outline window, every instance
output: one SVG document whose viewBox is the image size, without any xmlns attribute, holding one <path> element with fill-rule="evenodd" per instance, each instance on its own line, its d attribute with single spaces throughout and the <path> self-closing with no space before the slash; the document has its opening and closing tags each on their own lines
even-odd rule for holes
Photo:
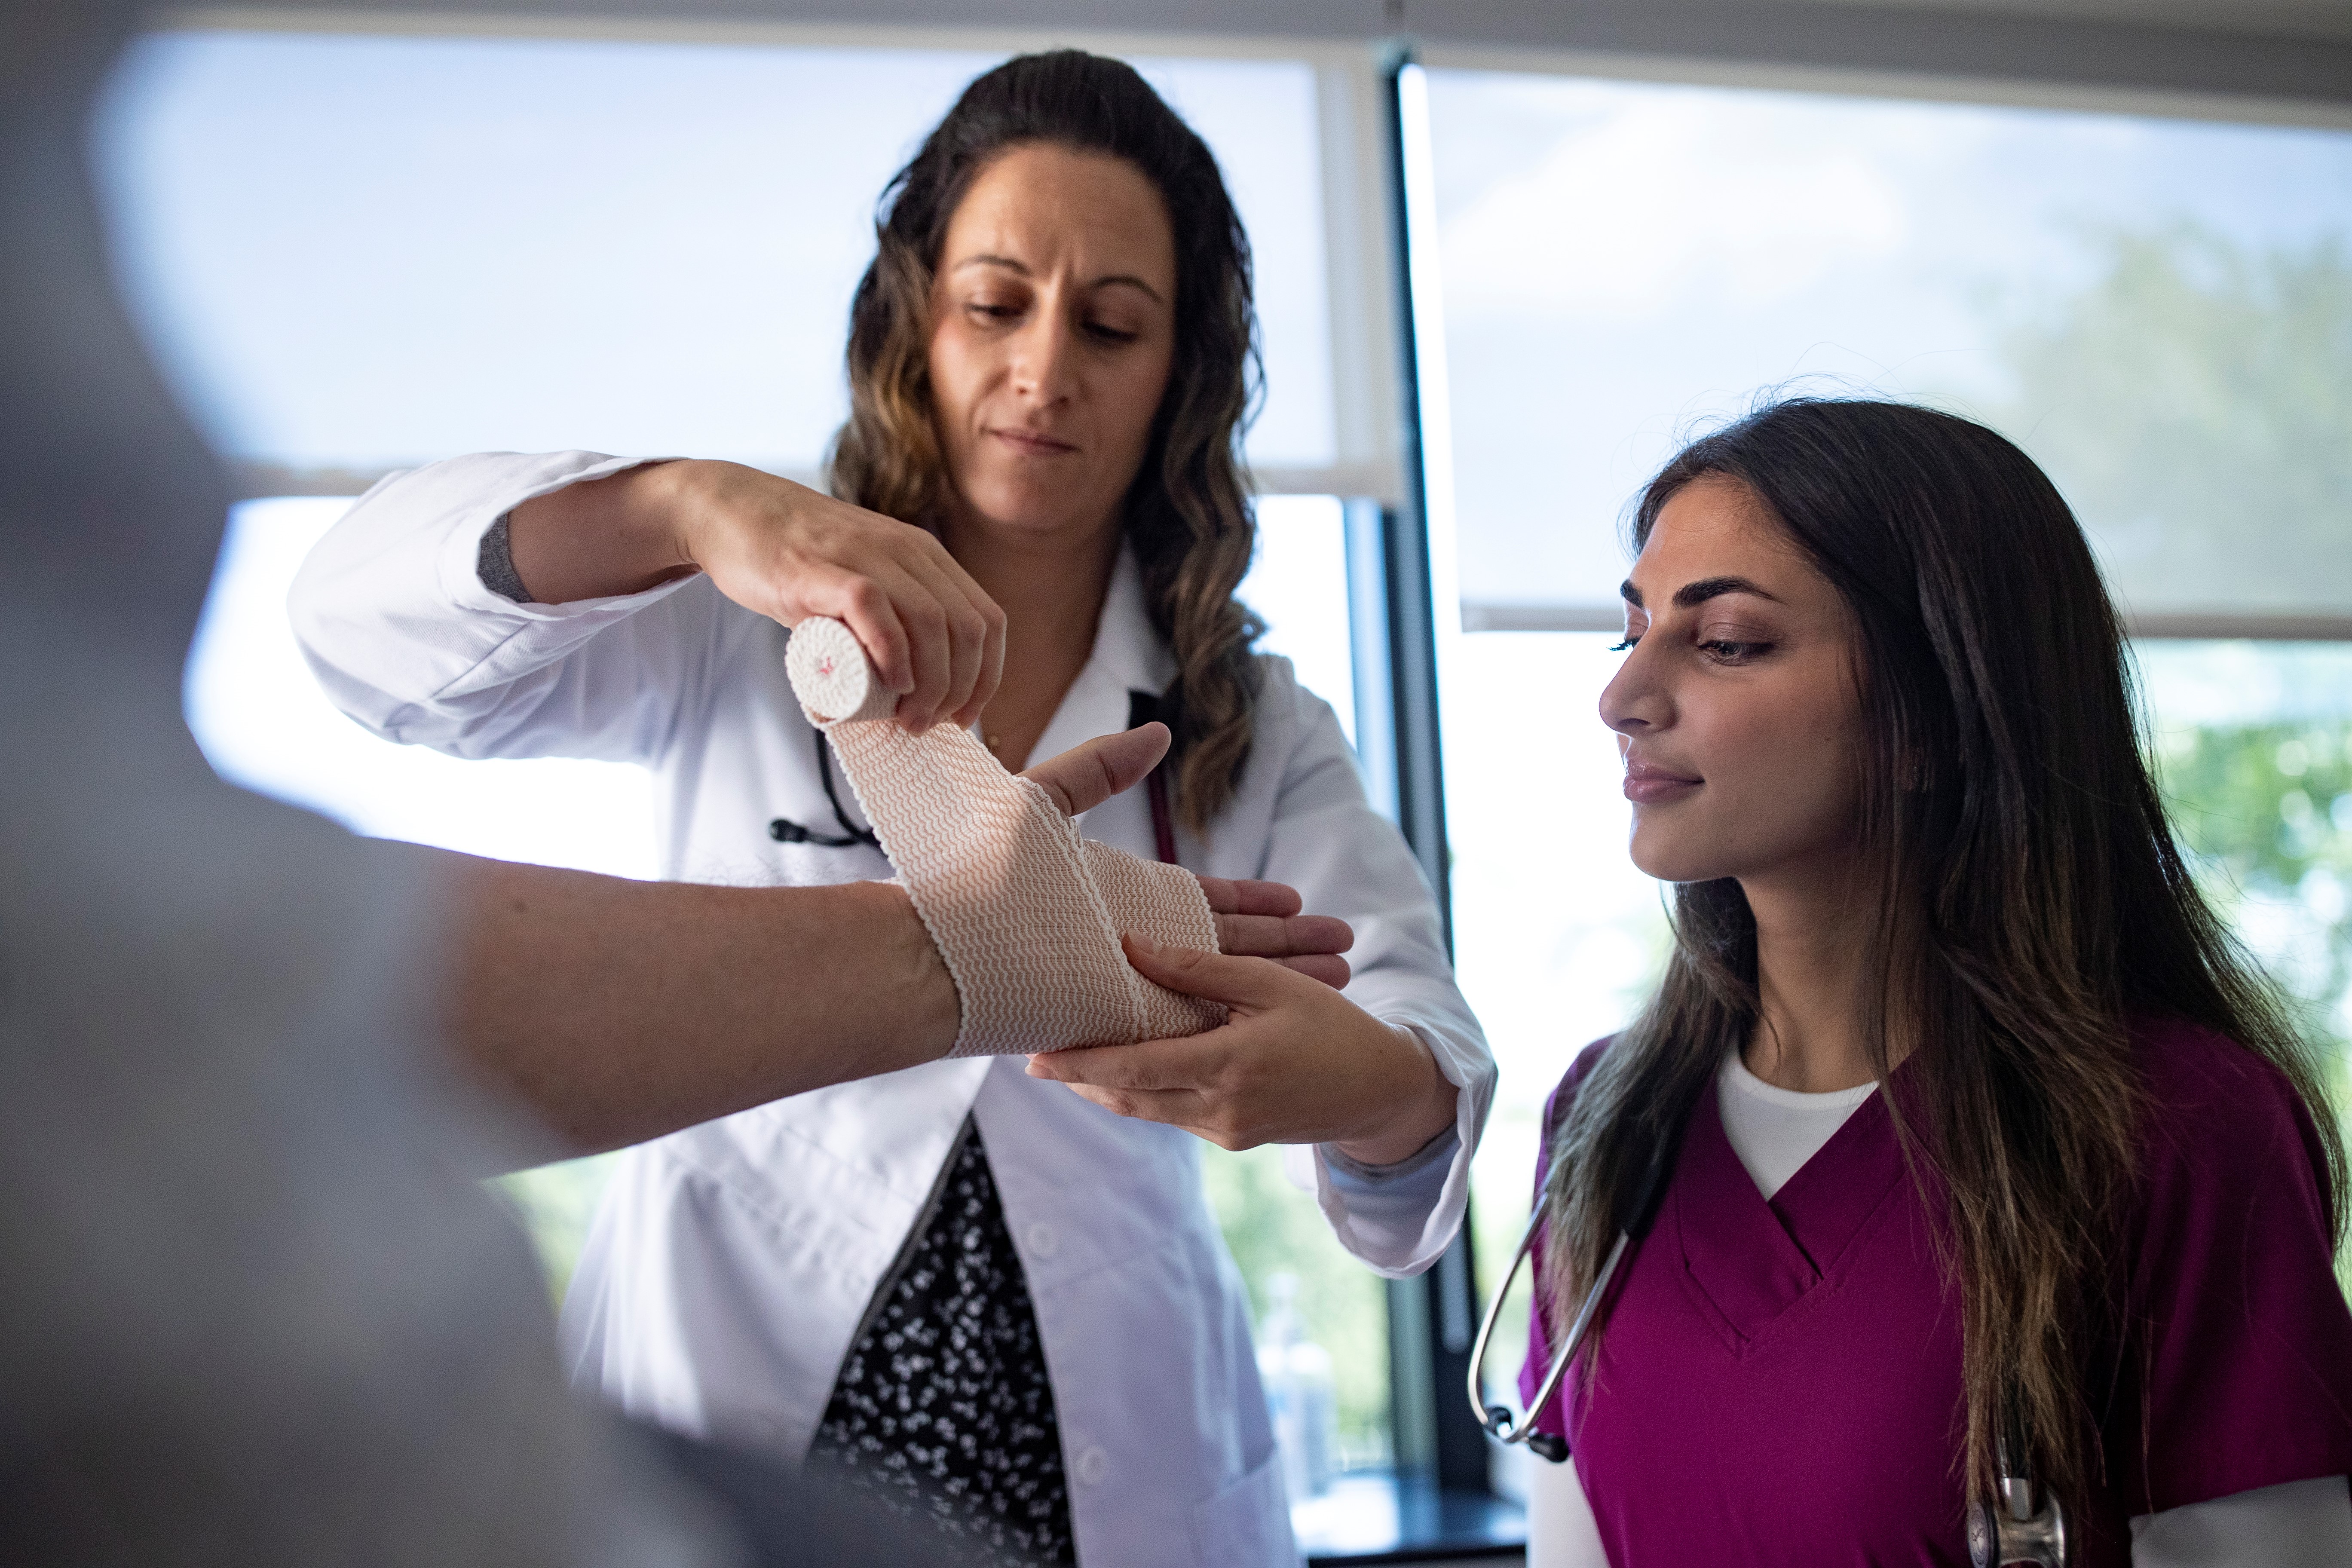
<svg viewBox="0 0 2352 1568">
<path fill-rule="evenodd" d="M 2135 628 L 2165 788 L 2220 907 L 2340 1047 L 2352 1034 L 2352 924 L 2346 920 L 2352 781 L 2344 773 L 2351 673 L 2344 644 L 2161 640 L 2185 637 L 2352 637 L 2352 133 L 2046 110 L 1433 68 L 1404 85 L 1409 135 L 1425 136 L 1414 263 L 1427 418 L 1434 547 L 1451 544 L 1461 637 L 1442 639 L 1448 819 L 1459 972 L 1502 1062 L 1502 1096 L 1477 1167 L 1475 1215 L 1481 1282 L 1498 1280 L 1526 1216 L 1541 1100 L 1578 1049 L 1632 1016 L 1669 947 L 1659 889 L 1629 865 L 1614 746 L 1593 710 L 1611 671 L 1627 502 L 1681 441 L 1775 392 L 1870 393 L 1934 401 L 2001 427 L 2045 466 L 2080 513 Z"/>
<path fill-rule="evenodd" d="M 2352 643 L 2153 641 L 2136 647 L 2160 786 L 2204 889 L 2230 926 L 2302 1009 L 2305 1026 L 2337 1052 L 2337 1089 L 2352 1089 Z"/>
<path fill-rule="evenodd" d="M 2045 465 L 2083 516 L 2121 597 L 2146 630 L 2217 616 L 2351 617 L 2352 418 L 2352 133 L 1689 86 L 1432 69 L 1426 84 L 1464 626 L 1470 630 L 1614 625 L 1622 507 L 1682 437 L 1772 390 L 1871 391 L 1937 401 L 2001 427 Z"/>
</svg>

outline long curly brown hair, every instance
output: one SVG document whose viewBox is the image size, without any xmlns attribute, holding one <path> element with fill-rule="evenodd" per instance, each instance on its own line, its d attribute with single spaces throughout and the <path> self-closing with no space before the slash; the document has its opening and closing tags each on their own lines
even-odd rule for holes
<svg viewBox="0 0 2352 1568">
<path fill-rule="evenodd" d="M 1066 49 L 1016 58 L 976 79 L 884 192 L 877 225 L 877 253 L 853 297 L 847 361 L 852 409 L 830 455 L 831 487 L 839 498 L 888 515 L 935 527 L 949 482 L 936 431 L 928 374 L 928 327 L 934 273 L 951 216 L 980 171 L 1013 147 L 1041 142 L 1119 158 L 1141 172 L 1166 202 L 1178 254 L 1175 353 L 1145 457 L 1125 500 L 1124 533 L 1139 562 L 1151 623 L 1171 648 L 1178 671 L 1160 705 L 1174 736 L 1171 758 L 1178 816 L 1199 835 L 1229 800 L 1250 753 L 1259 670 L 1249 648 L 1264 627 L 1234 595 L 1254 552 L 1255 527 L 1237 449 L 1261 384 L 1248 241 L 1209 148 L 1127 64 Z"/>
<path fill-rule="evenodd" d="M 2346 1215 L 2346 1154 L 2317 1064 L 2275 992 L 2205 903 L 2177 845 L 2140 748 L 2122 629 L 2080 526 L 2057 491 L 2026 455 L 1990 428 L 1927 409 L 1882 402 L 1793 399 L 1769 405 L 1685 449 L 1651 481 L 1639 504 L 1633 541 L 1644 542 L 1666 501 L 1690 482 L 1714 475 L 1746 486 L 1840 593 L 1858 629 L 1865 747 L 1862 837 L 1884 866 L 1874 944 L 1858 957 L 1872 983 L 1865 1034 L 1884 1081 L 1892 1033 L 1910 1041 L 1904 1097 L 1887 1100 L 1922 1191 L 1940 1191 L 1962 1315 L 1967 1479 L 1979 1496 L 1990 1488 L 1995 1435 L 2012 1411 L 2023 1419 L 2033 1469 L 2078 1510 L 2103 1479 L 2084 1357 L 2120 1331 L 2109 1302 L 2123 1205 L 2138 1161 L 2141 1082 L 2131 1043 L 2135 1022 L 2183 1019 L 2231 1039 L 2279 1068 L 2312 1112 L 2321 1148 L 2317 1177 L 2334 1224 Z M 1548 1312 L 1574 1308 L 1597 1271 L 1654 1149 L 1675 1131 L 1759 1016 L 1756 921 L 1738 882 L 1724 879 L 1674 889 L 1675 950 L 1658 993 L 1580 1088 L 1554 1139 L 1546 1202 Z"/>
</svg>

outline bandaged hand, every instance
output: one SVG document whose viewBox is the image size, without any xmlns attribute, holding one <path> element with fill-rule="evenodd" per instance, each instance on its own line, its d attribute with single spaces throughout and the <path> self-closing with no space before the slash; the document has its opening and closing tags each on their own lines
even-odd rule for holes
<svg viewBox="0 0 2352 1568">
<path fill-rule="evenodd" d="M 961 1021 L 950 1056 L 1023 1054 L 1196 1034 L 1223 1022 L 1223 1005 L 1171 991 L 1144 978 L 1125 960 L 1120 937 L 1131 931 L 1160 946 L 1218 952 L 1219 913 L 1192 874 L 1083 839 L 1055 797 L 1036 783 L 1009 774 L 968 731 L 942 724 L 915 736 L 890 720 L 895 704 L 852 634 L 838 622 L 814 617 L 796 626 L 787 652 L 787 670 L 811 722 L 826 731 L 849 782 L 956 985 Z"/>
</svg>

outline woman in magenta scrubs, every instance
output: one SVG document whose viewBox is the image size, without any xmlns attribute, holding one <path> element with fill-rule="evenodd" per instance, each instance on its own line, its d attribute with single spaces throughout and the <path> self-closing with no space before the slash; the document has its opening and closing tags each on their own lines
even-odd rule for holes
<svg viewBox="0 0 2352 1568">
<path fill-rule="evenodd" d="M 2191 883 L 2139 752 L 2119 625 L 2078 524 L 2046 478 L 2006 439 L 1960 418 L 1889 403 L 1790 401 L 1690 446 L 1651 483 L 1638 508 L 1623 664 L 1600 705 L 1623 752 L 1636 865 L 1672 884 L 1676 945 L 1657 995 L 1630 1028 L 1580 1056 L 1548 1109 L 1537 1312 L 1521 1393 L 1532 1395 L 1662 1146 L 1675 1151 L 1652 1228 L 1630 1248 L 1538 1428 L 1565 1439 L 1572 1464 L 1536 1466 L 1532 1564 L 1967 1563 L 1967 1503 L 1993 1493 L 2000 1442 L 2063 1506 L 2073 1564 L 2352 1562 L 2352 1324 L 2332 1264 L 2345 1199 L 2344 1152 L 2311 1055 Z"/>
</svg>

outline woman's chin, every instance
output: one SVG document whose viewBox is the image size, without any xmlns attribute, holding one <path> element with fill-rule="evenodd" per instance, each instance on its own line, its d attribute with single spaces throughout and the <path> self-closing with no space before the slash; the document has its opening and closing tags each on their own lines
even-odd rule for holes
<svg viewBox="0 0 2352 1568">
<path fill-rule="evenodd" d="M 965 492 L 973 521 L 989 533 L 1004 540 L 1073 542 L 1092 535 L 1108 523 L 1115 513 L 1115 507 L 1074 505 L 1067 490 L 1053 493 L 1041 488 L 1025 487 L 981 487 Z"/>
<path fill-rule="evenodd" d="M 1629 844 L 1629 857 L 1636 869 L 1660 882 L 1681 883 L 1713 880 L 1730 874 L 1719 868 L 1713 858 L 1695 851 L 1692 846 L 1659 841 L 1665 837 L 1647 835 L 1636 830 Z"/>
</svg>

